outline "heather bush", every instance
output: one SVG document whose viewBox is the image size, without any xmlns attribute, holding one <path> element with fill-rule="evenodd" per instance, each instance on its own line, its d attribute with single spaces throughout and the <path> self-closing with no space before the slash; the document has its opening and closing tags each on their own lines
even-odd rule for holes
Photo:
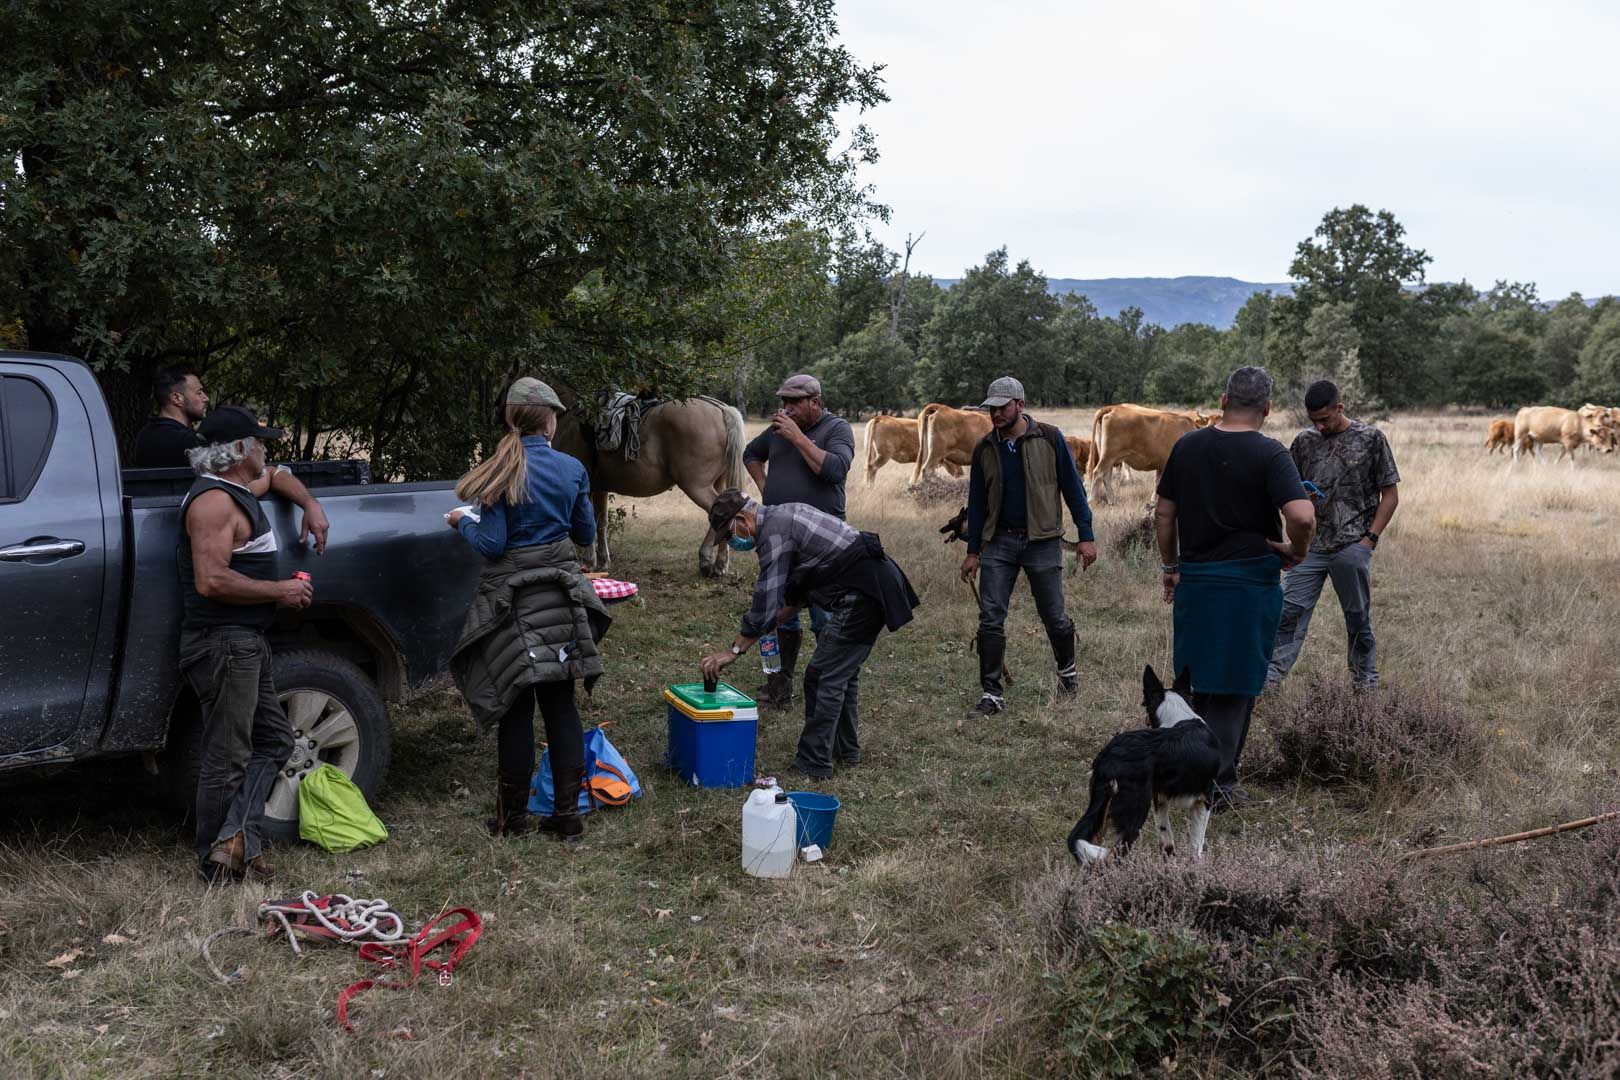
<svg viewBox="0 0 1620 1080">
<path fill-rule="evenodd" d="M 1328 1076 L 1620 1076 L 1620 828 L 1610 826 L 1564 845 L 1526 879 L 1494 870 L 1485 858 L 1476 864 L 1473 879 L 1489 896 L 1471 912 L 1461 942 L 1436 943 L 1433 977 L 1403 987 L 1374 979 L 1337 976 L 1312 1001 L 1300 1027 L 1313 1073 Z"/>
<path fill-rule="evenodd" d="M 1429 688 L 1388 686 L 1371 693 L 1354 693 L 1344 682 L 1317 678 L 1307 682 L 1303 692 L 1265 703 L 1260 726 L 1265 733 L 1255 753 L 1246 758 L 1246 774 L 1257 780 L 1284 781 L 1301 780 L 1325 785 L 1360 784 L 1411 791 L 1436 782 L 1478 760 L 1484 744 L 1482 733 L 1455 704 Z"/>
<path fill-rule="evenodd" d="M 1321 1076 L 1620 1075 L 1620 860 L 1620 828 L 1611 826 L 1512 858 L 1500 851 L 1464 863 L 1401 865 L 1366 851 L 1344 848 L 1314 851 L 1261 847 L 1222 849 L 1201 864 L 1137 855 L 1048 881 L 1032 898 L 1048 919 L 1048 979 L 1068 991 L 1067 1003 L 1086 1001 L 1072 987 L 1092 987 L 1100 977 L 1095 950 L 1097 927 L 1135 927 L 1134 955 L 1204 956 L 1202 971 L 1179 971 L 1182 1002 L 1203 976 L 1200 1010 L 1180 1013 L 1185 1025 L 1169 1037 L 1183 1056 L 1202 1055 L 1247 1072 L 1308 1072 Z M 1135 1025 L 1111 1012 L 1106 1032 L 1144 1053 L 1160 1051 L 1136 1029 L 1151 1022 L 1144 1010 Z M 1062 1035 L 1065 1054 L 1090 1044 L 1076 1039 L 1071 1006 Z"/>
</svg>

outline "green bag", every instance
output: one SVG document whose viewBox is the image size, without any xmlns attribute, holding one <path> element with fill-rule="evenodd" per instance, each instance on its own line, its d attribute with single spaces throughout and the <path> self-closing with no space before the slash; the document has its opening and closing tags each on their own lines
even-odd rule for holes
<svg viewBox="0 0 1620 1080">
<path fill-rule="evenodd" d="M 366 803 L 362 793 L 349 777 L 332 765 L 323 763 L 304 778 L 299 788 L 299 836 L 331 853 L 344 853 L 384 841 L 388 838 L 387 830 Z"/>
</svg>

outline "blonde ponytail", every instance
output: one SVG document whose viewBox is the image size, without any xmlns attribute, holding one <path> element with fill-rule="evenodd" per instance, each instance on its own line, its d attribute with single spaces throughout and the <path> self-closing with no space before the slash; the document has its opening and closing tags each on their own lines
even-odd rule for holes
<svg viewBox="0 0 1620 1080">
<path fill-rule="evenodd" d="M 553 412 L 549 407 L 537 405 L 509 405 L 504 408 L 508 431 L 500 440 L 492 456 L 472 469 L 459 480 L 455 489 L 457 498 L 486 507 L 492 506 L 504 499 L 509 506 L 527 502 L 527 458 L 522 439 L 525 435 L 546 434 L 550 428 Z"/>
</svg>

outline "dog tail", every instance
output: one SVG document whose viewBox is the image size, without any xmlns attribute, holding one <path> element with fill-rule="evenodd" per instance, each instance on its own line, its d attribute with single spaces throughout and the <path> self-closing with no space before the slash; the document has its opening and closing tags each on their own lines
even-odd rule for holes
<svg viewBox="0 0 1620 1080">
<path fill-rule="evenodd" d="M 1099 861 L 1107 855 L 1107 849 L 1092 842 L 1101 832 L 1112 801 L 1118 789 L 1117 781 L 1106 780 L 1094 772 L 1092 780 L 1089 805 L 1068 836 L 1067 845 L 1069 851 L 1078 863 L 1084 864 Z"/>
</svg>

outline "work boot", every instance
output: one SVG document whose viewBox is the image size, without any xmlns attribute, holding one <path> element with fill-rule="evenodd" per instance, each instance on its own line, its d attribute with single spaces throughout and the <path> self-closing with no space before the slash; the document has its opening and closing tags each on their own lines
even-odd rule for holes
<svg viewBox="0 0 1620 1080">
<path fill-rule="evenodd" d="M 541 817 L 538 822 L 538 830 L 553 834 L 559 841 L 578 842 L 583 831 L 583 824 L 578 813 L 580 792 L 583 781 L 583 766 L 562 767 L 553 764 L 554 792 L 554 810 L 552 814 Z"/>
<path fill-rule="evenodd" d="M 1076 693 L 1078 689 L 1078 676 L 1076 664 L 1076 632 L 1071 624 L 1066 630 L 1056 631 L 1048 629 L 1048 636 L 1053 650 L 1060 693 L 1067 695 Z"/>
<path fill-rule="evenodd" d="M 227 839 L 215 842 L 207 858 L 207 863 L 221 868 L 234 879 L 241 877 L 245 870 L 244 856 L 245 846 L 244 836 L 241 832 L 237 832 Z M 211 871 L 216 875 L 221 871 Z"/>
<path fill-rule="evenodd" d="M 520 836 L 536 830 L 536 820 L 528 811 L 530 787 L 530 777 L 498 770 L 497 777 L 496 817 L 485 820 L 486 829 L 494 836 Z"/>
<path fill-rule="evenodd" d="M 274 880 L 276 874 L 276 870 L 263 853 L 246 862 L 245 871 L 247 877 L 256 882 L 268 882 Z"/>
</svg>

